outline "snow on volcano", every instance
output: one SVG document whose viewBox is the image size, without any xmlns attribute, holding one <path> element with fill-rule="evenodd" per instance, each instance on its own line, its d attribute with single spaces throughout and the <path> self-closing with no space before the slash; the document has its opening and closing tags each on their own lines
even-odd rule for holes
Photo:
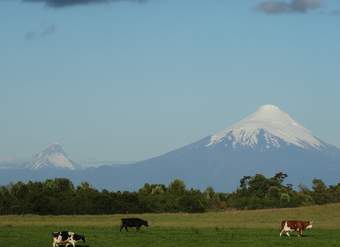
<svg viewBox="0 0 340 247">
<path fill-rule="evenodd" d="M 209 144 L 206 146 L 210 146 L 224 142 L 226 146 L 230 143 L 233 147 L 240 146 L 253 148 L 260 144 L 259 141 L 262 137 L 266 149 L 274 147 L 278 148 L 282 145 L 294 145 L 300 148 L 307 149 L 311 149 L 309 148 L 320 150 L 326 147 L 324 143 L 312 135 L 310 131 L 305 128 L 293 119 L 290 115 L 283 111 L 279 107 L 272 105 L 263 105 L 255 112 L 239 122 L 214 135 L 212 135 Z"/>
<path fill-rule="evenodd" d="M 42 151 L 38 153 L 34 156 L 30 165 L 30 168 L 35 170 L 43 168 L 61 168 L 73 170 L 75 169 L 75 163 L 71 160 L 69 159 L 62 146 L 58 143 L 54 143 Z"/>
</svg>

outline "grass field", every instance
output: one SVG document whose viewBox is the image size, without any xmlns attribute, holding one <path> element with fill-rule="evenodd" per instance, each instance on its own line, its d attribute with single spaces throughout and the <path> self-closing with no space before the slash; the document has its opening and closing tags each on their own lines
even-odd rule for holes
<svg viewBox="0 0 340 247">
<path fill-rule="evenodd" d="M 32 215 L 20 216 L 0 216 L 0 247 L 28 247 L 51 246 L 52 240 L 50 235 L 51 231 L 70 230 L 84 234 L 90 247 L 133 246 L 232 246 L 250 246 L 255 247 L 286 246 L 312 246 L 325 247 L 340 246 L 340 204 L 330 205 L 291 209 L 262 210 L 248 211 L 230 211 L 214 213 L 194 214 L 155 214 L 129 215 L 143 218 L 149 221 L 150 227 L 137 232 L 133 228 L 128 232 L 119 232 L 120 218 L 128 216 L 126 215 L 80 216 L 36 216 Z M 279 238 L 279 224 L 282 219 L 305 219 L 314 221 L 314 229 L 306 231 L 304 238 L 294 237 L 289 239 L 285 237 Z"/>
</svg>

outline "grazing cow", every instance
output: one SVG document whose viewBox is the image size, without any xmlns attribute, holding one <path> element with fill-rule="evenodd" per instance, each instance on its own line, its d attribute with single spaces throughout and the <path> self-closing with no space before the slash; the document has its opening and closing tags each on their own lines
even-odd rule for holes
<svg viewBox="0 0 340 247">
<path fill-rule="evenodd" d="M 289 238 L 290 236 L 289 232 L 296 231 L 298 234 L 298 236 L 302 236 L 303 235 L 303 231 L 307 229 L 311 229 L 312 227 L 312 221 L 308 221 L 292 220 L 281 221 L 281 229 L 280 236 L 281 238 L 282 234 L 286 234 Z"/>
<path fill-rule="evenodd" d="M 58 245 L 63 245 L 66 247 L 70 246 L 71 245 L 74 247 L 75 247 L 75 243 L 76 243 L 81 240 L 84 242 L 86 242 L 85 237 L 82 235 L 77 234 L 73 232 L 63 231 L 59 232 L 54 232 L 52 233 L 53 241 L 52 246 L 55 247 L 60 246 Z"/>
<path fill-rule="evenodd" d="M 134 218 L 123 218 L 122 220 L 121 218 L 121 223 L 120 232 L 124 227 L 126 231 L 128 231 L 128 227 L 135 227 L 137 231 L 138 230 L 139 230 L 142 225 L 143 227 L 143 225 L 147 227 L 149 226 L 147 221 L 143 220 L 144 219 Z"/>
</svg>

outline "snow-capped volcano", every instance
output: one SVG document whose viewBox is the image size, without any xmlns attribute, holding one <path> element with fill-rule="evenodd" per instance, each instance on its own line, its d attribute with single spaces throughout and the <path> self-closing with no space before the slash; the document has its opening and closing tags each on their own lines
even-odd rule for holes
<svg viewBox="0 0 340 247">
<path fill-rule="evenodd" d="M 30 167 L 31 169 L 52 168 L 50 167 L 57 168 L 61 168 L 73 170 L 75 169 L 75 163 L 71 160 L 69 159 L 62 146 L 58 143 L 54 143 L 48 147 L 44 150 L 36 154 L 33 158 Z"/>
<path fill-rule="evenodd" d="M 326 145 L 317 138 L 312 135 L 311 132 L 298 123 L 285 112 L 276 106 L 272 105 L 265 105 L 260 107 L 257 111 L 239 122 L 227 128 L 223 131 L 212 136 L 208 145 L 207 146 L 223 143 L 226 147 L 230 144 L 233 148 L 240 147 L 248 147 L 252 148 L 259 147 L 267 149 L 274 148 L 278 148 L 283 145 L 293 145 L 305 149 L 313 148 L 319 150 L 323 149 Z"/>
<path fill-rule="evenodd" d="M 264 105 L 259 108 L 251 115 L 216 134 L 205 137 L 198 141 L 157 157 L 136 163 L 135 165 L 124 167 L 126 174 L 135 174 L 134 181 L 140 181 L 140 186 L 145 182 L 162 183 L 170 181 L 174 178 L 180 178 L 187 182 L 189 186 L 204 188 L 209 185 L 221 191 L 236 187 L 243 176 L 261 173 L 271 176 L 277 172 L 287 172 L 289 182 L 295 185 L 302 183 L 310 183 L 313 178 L 321 178 L 330 183 L 336 182 L 340 173 L 340 150 L 334 146 L 320 140 L 286 113 L 276 106 L 272 105 Z"/>
</svg>

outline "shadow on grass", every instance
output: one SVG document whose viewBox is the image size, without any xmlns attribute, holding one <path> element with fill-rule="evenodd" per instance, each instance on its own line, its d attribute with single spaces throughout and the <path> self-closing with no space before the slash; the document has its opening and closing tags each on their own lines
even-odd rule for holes
<svg viewBox="0 0 340 247">
<path fill-rule="evenodd" d="M 76 244 L 75 247 L 89 247 L 91 246 L 87 245 Z M 64 247 L 67 245 L 60 245 L 57 247 Z M 73 245 L 68 245 L 71 246 Z"/>
<path fill-rule="evenodd" d="M 307 235 L 302 235 L 302 236 L 294 234 L 295 235 L 291 234 L 290 237 L 286 236 L 287 235 L 280 237 L 283 238 L 288 238 L 286 239 L 293 238 L 309 238 L 315 236 L 313 235 L 309 235 L 311 234 Z"/>
</svg>

